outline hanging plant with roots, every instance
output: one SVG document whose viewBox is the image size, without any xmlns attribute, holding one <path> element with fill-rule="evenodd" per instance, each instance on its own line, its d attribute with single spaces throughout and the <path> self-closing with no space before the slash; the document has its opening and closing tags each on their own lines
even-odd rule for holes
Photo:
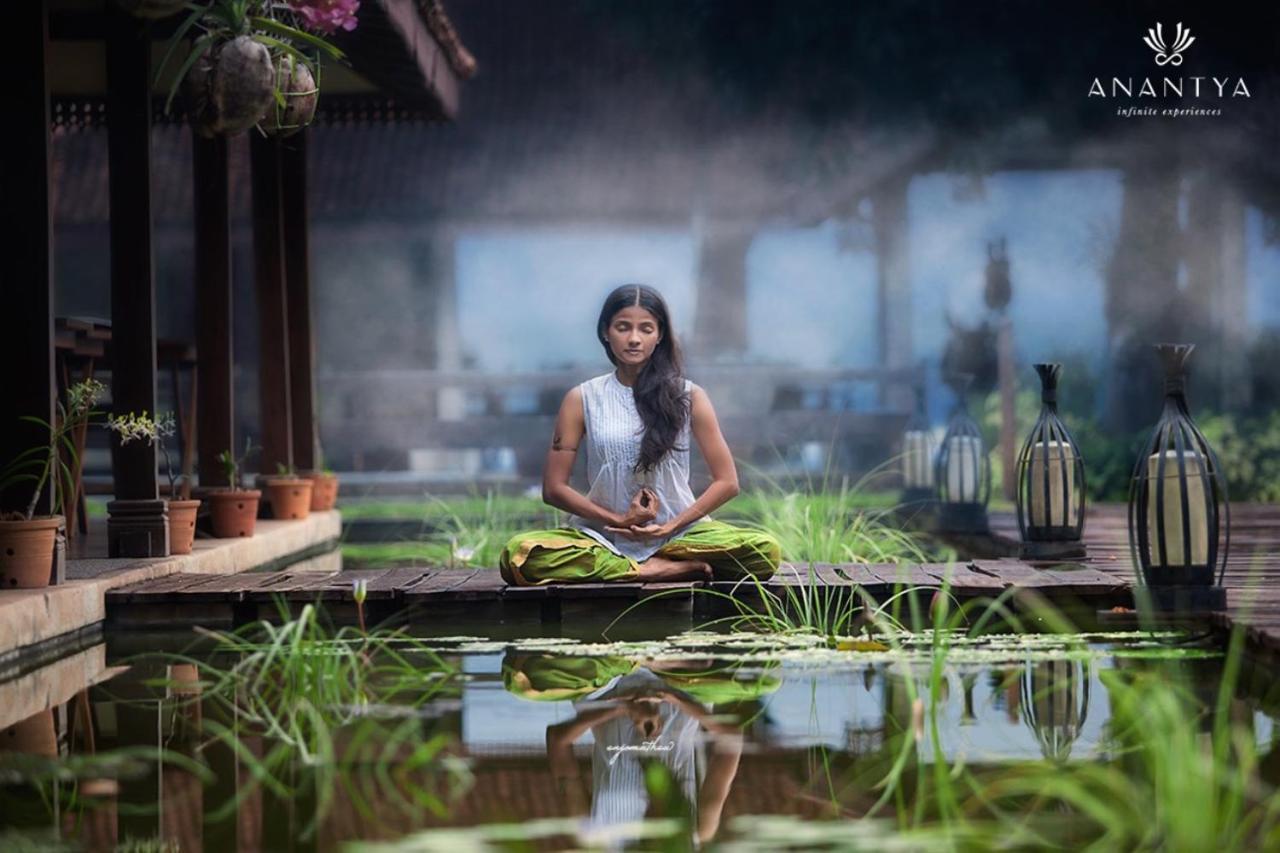
<svg viewBox="0 0 1280 853">
<path fill-rule="evenodd" d="M 320 58 L 343 59 L 343 53 L 324 36 L 354 29 L 359 0 L 291 0 L 277 3 L 270 0 L 210 0 L 190 7 L 192 11 L 175 32 L 156 76 L 163 74 L 180 45 L 191 35 L 198 32 L 172 83 L 166 103 L 167 111 L 180 88 L 184 93 L 193 125 L 203 136 L 233 136 L 257 125 L 264 132 L 286 134 L 304 127 L 313 119 L 318 93 Z"/>
</svg>

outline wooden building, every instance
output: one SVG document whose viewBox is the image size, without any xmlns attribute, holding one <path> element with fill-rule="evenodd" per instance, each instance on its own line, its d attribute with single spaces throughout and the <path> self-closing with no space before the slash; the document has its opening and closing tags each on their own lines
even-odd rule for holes
<svg viewBox="0 0 1280 853">
<path fill-rule="evenodd" d="M 48 0 L 14 5 L 15 42 L 5 61 L 14 85 L 15 114 L 8 121 L 12 146 L 4 172 L 5 311 L 0 316 L 0 361 L 6 368 L 5 394 L 0 395 L 0 466 L 45 439 L 23 416 L 53 421 L 58 391 L 78 370 L 104 366 L 110 371 L 110 407 L 116 412 L 156 411 L 161 358 L 194 365 L 194 424 L 202 486 L 226 484 L 215 457 L 237 443 L 234 432 L 228 139 L 193 137 L 190 144 L 194 225 L 194 297 L 198 334 L 169 352 L 158 347 L 156 326 L 155 197 L 152 127 L 160 120 L 168 80 L 156 80 L 157 66 L 177 21 L 144 21 L 125 12 L 112 0 Z M 306 131 L 282 139 L 249 133 L 255 293 L 259 316 L 262 470 L 273 470 L 278 463 L 305 469 L 315 465 L 314 385 L 307 205 Z M 336 37 L 351 67 L 325 67 L 322 108 L 358 121 L 364 116 L 448 120 L 458 111 L 460 83 L 476 67 L 437 0 L 364 0 L 356 30 Z M 55 117 L 64 125 L 106 125 L 109 181 L 108 193 L 110 321 L 55 323 L 54 270 L 59 254 L 52 232 L 53 198 L 58 189 L 49 154 Z M 155 556 L 167 553 L 167 535 L 150 535 L 164 529 L 165 504 L 158 499 L 156 449 L 136 441 L 114 453 L 113 556 Z M 17 489 L 0 494 L 0 511 L 26 505 Z M 51 513 L 54 498 L 47 489 L 36 512 Z"/>
</svg>

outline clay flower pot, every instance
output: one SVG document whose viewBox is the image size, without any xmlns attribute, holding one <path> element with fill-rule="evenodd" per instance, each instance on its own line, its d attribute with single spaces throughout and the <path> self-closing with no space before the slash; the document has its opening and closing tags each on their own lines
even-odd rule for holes
<svg viewBox="0 0 1280 853">
<path fill-rule="evenodd" d="M 310 514 L 312 498 L 312 481 L 299 477 L 274 477 L 267 479 L 265 489 L 274 519 L 287 520 L 305 519 Z"/>
<path fill-rule="evenodd" d="M 197 130 L 205 136 L 223 135 L 231 136 L 249 129 L 262 119 L 274 102 L 275 69 L 268 48 L 248 36 L 240 36 L 211 47 L 191 68 L 184 79 L 184 89 L 190 105 L 190 112 Z"/>
<path fill-rule="evenodd" d="M 40 588 L 48 585 L 53 564 L 56 540 L 61 518 L 54 517 L 38 517 L 31 520 L 0 521 L 0 589 L 25 588 Z"/>
<path fill-rule="evenodd" d="M 275 102 L 268 109 L 259 126 L 267 133 L 283 137 L 294 133 L 310 124 L 315 114 L 318 97 L 318 88 L 314 77 L 308 66 L 290 57 L 281 57 L 277 62 L 277 84 L 284 103 Z"/>
<path fill-rule="evenodd" d="M 170 554 L 191 554 L 195 533 L 196 519 L 198 509 L 201 504 L 201 500 L 168 500 L 168 506 Z"/>
<path fill-rule="evenodd" d="M 314 512 L 327 511 L 332 510 L 335 506 L 339 488 L 339 480 L 335 474 L 324 472 L 315 472 L 302 475 L 307 479 L 311 481 L 313 485 L 310 510 Z"/>
<path fill-rule="evenodd" d="M 253 536 L 261 492 L 257 490 L 229 490 L 213 492 L 209 495 L 211 510 L 211 524 L 215 537 L 222 538 L 248 537 Z"/>
</svg>

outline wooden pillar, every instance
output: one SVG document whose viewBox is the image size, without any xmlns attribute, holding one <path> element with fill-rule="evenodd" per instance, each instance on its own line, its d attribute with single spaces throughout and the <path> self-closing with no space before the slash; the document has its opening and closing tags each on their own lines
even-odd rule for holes
<svg viewBox="0 0 1280 853">
<path fill-rule="evenodd" d="M 150 141 L 151 121 L 150 34 L 144 22 L 112 5 L 108 6 L 106 45 L 112 329 L 112 409 L 117 412 L 156 412 L 156 372 L 155 281 L 151 201 Z M 113 466 L 115 501 L 109 505 L 108 553 L 114 557 L 164 556 L 168 554 L 168 530 L 165 503 L 158 500 L 155 448 L 137 440 L 119 448 Z"/>
<path fill-rule="evenodd" d="M 879 363 L 882 368 L 907 370 L 913 363 L 912 326 L 912 300 L 909 262 L 908 179 L 894 181 L 878 189 L 873 198 L 873 227 L 876 251 L 878 296 L 877 309 L 877 330 Z M 913 393 L 910 383 L 882 383 L 879 388 L 880 405 L 903 412 L 912 411 Z"/>
<path fill-rule="evenodd" d="M 5 310 L 0 313 L 0 363 L 7 366 L 3 392 L 0 396 L 0 470 L 28 448 L 48 443 L 47 431 L 19 419 L 27 415 L 53 422 L 55 393 L 54 373 L 52 227 L 50 180 L 50 117 L 46 62 L 49 35 L 44 3 L 19 3 L 10 10 L 10 40 L 3 61 L 11 87 L 12 114 L 7 125 L 3 201 L 6 225 L 0 232 L 0 243 L 5 261 Z M 32 492 L 26 484 L 18 484 L 0 493 L 0 511 L 25 511 Z M 46 516 L 53 513 L 53 491 L 47 488 L 38 502 L 35 513 Z"/>
<path fill-rule="evenodd" d="M 233 330 L 227 143 L 224 137 L 204 138 L 195 133 L 193 140 L 194 199 L 197 325 L 197 446 L 199 481 L 202 487 L 230 486 L 217 457 L 224 449 L 236 452 L 234 432 Z"/>
<path fill-rule="evenodd" d="M 274 475 L 278 465 L 292 465 L 292 433 L 290 391 L 290 375 L 281 188 L 281 150 L 279 140 L 253 133 L 250 140 L 255 283 L 259 317 L 259 381 L 261 452 L 259 471 Z"/>
<path fill-rule="evenodd" d="M 709 224 L 703 236 L 700 252 L 695 315 L 695 328 L 691 351 L 700 361 L 742 356 L 747 348 L 747 317 L 746 256 L 755 234 L 754 227 L 713 222 Z"/>
<path fill-rule="evenodd" d="M 290 406 L 293 464 L 300 470 L 313 470 L 319 466 L 317 447 L 318 434 L 315 419 L 314 364 L 315 360 L 310 281 L 306 133 L 304 129 L 281 142 L 281 189 L 285 263 L 289 368 Z"/>
</svg>

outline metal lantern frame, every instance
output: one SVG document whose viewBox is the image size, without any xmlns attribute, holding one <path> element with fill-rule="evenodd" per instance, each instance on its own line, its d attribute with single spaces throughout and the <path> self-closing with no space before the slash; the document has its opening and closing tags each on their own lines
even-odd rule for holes
<svg viewBox="0 0 1280 853">
<path fill-rule="evenodd" d="M 1088 718 L 1092 666 L 1088 661 L 1070 660 L 1045 660 L 1025 664 L 1020 683 L 1022 717 L 1024 722 L 1032 731 L 1045 758 L 1056 763 L 1068 761 L 1073 746 L 1083 730 Z M 1062 717 L 1056 713 L 1060 706 L 1066 713 Z M 1046 708 L 1050 711 L 1047 715 L 1041 712 Z"/>
<path fill-rule="evenodd" d="M 1063 558 L 1084 556 L 1085 550 L 1081 543 L 1087 507 L 1087 495 L 1084 459 L 1078 445 L 1057 413 L 1057 387 L 1062 365 L 1057 363 L 1038 363 L 1033 366 L 1040 378 L 1042 406 L 1038 417 L 1023 444 L 1017 460 L 1016 512 L 1023 545 L 1023 558 Z M 1037 519 L 1033 509 L 1037 497 L 1041 498 L 1043 511 Z M 1055 498 L 1060 499 L 1061 515 L 1055 519 L 1054 506 Z M 1060 493 L 1052 491 L 1055 473 L 1060 484 Z M 1040 495 L 1032 493 L 1037 485 L 1037 472 Z M 1050 449 L 1057 448 L 1056 460 Z M 1041 518 L 1048 523 L 1036 524 Z M 1035 453 L 1038 446 L 1043 452 Z"/>
<path fill-rule="evenodd" d="M 948 423 L 947 429 L 938 447 L 935 466 L 935 486 L 938 504 L 940 529 L 960 532 L 985 532 L 988 528 L 987 508 L 991 487 L 991 467 L 989 455 L 979 427 L 968 412 L 967 393 L 973 376 L 959 375 L 951 378 L 950 383 L 957 399 Z M 952 494 L 948 474 L 952 460 L 953 446 L 965 438 L 975 439 L 976 443 L 973 465 L 964 464 L 959 470 L 959 491 L 961 496 L 969 491 L 968 486 L 972 482 L 975 501 L 965 501 Z"/>
<path fill-rule="evenodd" d="M 1156 349 L 1164 365 L 1164 400 L 1162 414 L 1137 460 L 1131 480 L 1128 508 L 1128 526 L 1131 555 L 1141 583 L 1158 609 L 1218 609 L 1225 606 L 1225 594 L 1222 587 L 1230 541 L 1230 509 L 1226 481 L 1218 457 L 1190 415 L 1186 397 L 1186 363 L 1194 344 L 1157 344 Z M 1189 474 L 1200 480 L 1199 494 L 1206 524 L 1206 560 L 1169 565 L 1169 532 L 1179 539 L 1184 560 L 1193 557 L 1191 512 L 1195 498 L 1189 486 Z M 1176 496 L 1181 524 L 1179 531 L 1166 531 L 1167 478 L 1177 477 Z M 1149 460 L 1158 456 L 1153 477 Z M 1153 520 L 1157 542 L 1151 542 Z"/>
<path fill-rule="evenodd" d="M 926 437 L 925 449 L 929 456 L 925 464 L 925 469 L 936 475 L 935 466 L 936 454 L 926 408 L 925 390 L 922 385 L 915 385 L 915 408 L 903 429 L 903 459 L 904 469 L 909 463 L 906 436 L 914 432 L 923 433 Z M 936 496 L 936 485 L 924 486 L 906 484 L 904 474 L 904 484 L 900 504 L 913 509 L 918 509 L 933 502 Z"/>
</svg>

